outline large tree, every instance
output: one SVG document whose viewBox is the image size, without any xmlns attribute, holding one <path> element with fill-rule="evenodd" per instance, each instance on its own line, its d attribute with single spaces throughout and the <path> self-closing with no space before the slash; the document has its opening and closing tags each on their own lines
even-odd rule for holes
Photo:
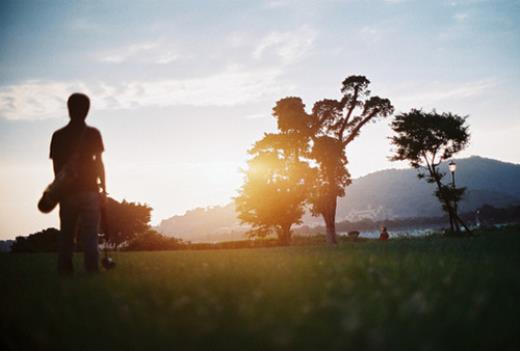
<svg viewBox="0 0 520 351">
<path fill-rule="evenodd" d="M 441 203 L 443 210 L 448 213 L 450 221 L 451 231 L 458 230 L 459 223 L 469 232 L 467 227 L 456 213 L 454 204 L 462 198 L 465 188 L 456 188 L 443 182 L 443 177 L 447 174 L 440 169 L 441 163 L 446 161 L 458 152 L 464 149 L 468 143 L 470 136 L 466 122 L 466 118 L 450 113 L 425 112 L 419 109 L 413 109 L 409 112 L 397 115 L 392 123 L 392 128 L 396 134 L 390 139 L 395 147 L 395 152 L 391 159 L 395 161 L 408 161 L 411 166 L 419 170 L 418 177 L 423 178 L 428 182 L 435 184 L 437 188 L 435 195 Z"/>
<path fill-rule="evenodd" d="M 304 212 L 304 205 L 312 188 L 311 183 L 314 179 L 314 171 L 305 160 L 304 156 L 308 153 L 308 116 L 305 112 L 303 102 L 298 98 L 286 98 L 279 101 L 273 110 L 273 115 L 277 120 L 279 133 L 265 134 L 263 138 L 257 142 L 249 152 L 253 156 L 248 162 L 248 169 L 245 173 L 245 182 L 239 194 L 235 199 L 236 207 L 239 219 L 244 223 L 249 224 L 254 228 L 248 233 L 252 236 L 263 237 L 274 233 L 282 244 L 290 243 L 292 225 L 301 223 L 301 218 Z"/>
<path fill-rule="evenodd" d="M 349 76 L 343 81 L 341 90 L 342 96 L 340 100 L 330 99 L 325 99 L 315 103 L 312 110 L 309 127 L 312 144 L 311 156 L 318 165 L 317 181 L 311 199 L 313 215 L 322 215 L 325 222 L 328 242 L 332 244 L 337 244 L 335 222 L 336 218 L 337 198 L 345 196 L 345 187 L 350 184 L 350 175 L 346 167 L 347 163 L 346 150 L 347 146 L 359 136 L 361 130 L 367 123 L 391 115 L 394 109 L 389 99 L 369 95 L 372 94 L 368 89 L 370 82 L 365 76 Z"/>
</svg>

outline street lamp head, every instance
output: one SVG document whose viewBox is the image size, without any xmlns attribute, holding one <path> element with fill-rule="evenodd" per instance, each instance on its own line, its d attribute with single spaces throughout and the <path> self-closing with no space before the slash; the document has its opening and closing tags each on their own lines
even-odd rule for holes
<svg viewBox="0 0 520 351">
<path fill-rule="evenodd" d="M 450 161 L 448 165 L 449 169 L 450 172 L 453 173 L 456 171 L 456 162 L 452 160 L 453 161 Z"/>
</svg>

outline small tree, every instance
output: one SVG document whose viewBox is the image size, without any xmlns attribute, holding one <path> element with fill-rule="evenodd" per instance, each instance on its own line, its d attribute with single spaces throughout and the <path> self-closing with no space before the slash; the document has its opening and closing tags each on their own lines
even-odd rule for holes
<svg viewBox="0 0 520 351">
<path fill-rule="evenodd" d="M 119 202 L 111 198 L 107 198 L 105 208 L 106 218 L 103 218 L 102 227 L 102 231 L 104 232 L 108 231 L 108 241 L 116 249 L 123 243 L 132 239 L 137 235 L 144 232 L 149 229 L 149 224 L 151 217 L 152 208 L 144 204 L 134 203 L 125 201 Z"/>
<path fill-rule="evenodd" d="M 435 195 L 441 203 L 443 210 L 448 213 L 452 232 L 461 224 L 469 233 L 469 230 L 454 210 L 454 203 L 462 198 L 465 188 L 455 188 L 445 184 L 441 181 L 446 174 L 438 168 L 442 162 L 447 160 L 467 146 L 470 136 L 466 123 L 466 118 L 449 113 L 426 112 L 413 108 L 410 112 L 397 115 L 391 125 L 396 135 L 391 138 L 392 144 L 396 146 L 395 154 L 390 159 L 394 161 L 408 161 L 411 166 L 419 170 L 418 177 L 436 185 Z"/>
<path fill-rule="evenodd" d="M 312 168 L 300 158 L 308 152 L 307 118 L 302 101 L 298 98 L 287 98 L 279 101 L 273 110 L 273 115 L 277 120 L 280 133 L 274 134 L 265 134 L 264 138 L 257 142 L 249 152 L 253 157 L 248 163 L 245 182 L 235 201 L 238 218 L 244 223 L 252 224 L 253 229 L 249 232 L 250 236 L 264 237 L 272 233 L 277 235 L 280 243 L 286 244 L 290 243 L 292 225 L 301 223 L 301 218 L 304 212 L 304 207 L 314 176 Z"/>
</svg>

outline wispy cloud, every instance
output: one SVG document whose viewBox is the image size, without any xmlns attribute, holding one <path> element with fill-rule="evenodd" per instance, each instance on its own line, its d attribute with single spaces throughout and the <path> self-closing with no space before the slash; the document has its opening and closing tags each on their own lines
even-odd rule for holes
<svg viewBox="0 0 520 351">
<path fill-rule="evenodd" d="M 123 109 L 150 106 L 170 106 L 181 105 L 204 106 L 233 106 L 268 99 L 272 100 L 283 92 L 286 92 L 292 88 L 279 80 L 281 71 L 273 69 L 261 69 L 253 71 L 245 71 L 234 68 L 229 68 L 224 71 L 207 77 L 184 79 L 171 79 L 148 81 L 132 81 L 121 83 L 98 82 L 94 83 L 78 82 L 68 82 L 30 81 L 10 86 L 0 87 L 0 117 L 13 120 L 20 119 L 42 119 L 60 117 L 65 113 L 65 101 L 70 94 L 76 91 L 84 92 L 91 96 L 94 109 Z"/>
<path fill-rule="evenodd" d="M 96 60 L 100 62 L 118 64 L 128 62 L 153 63 L 158 64 L 166 64 L 178 60 L 181 56 L 170 46 L 157 41 L 155 42 L 145 42 L 121 47 L 114 49 L 99 52 L 93 55 Z"/>
<path fill-rule="evenodd" d="M 317 35 L 316 31 L 308 26 L 304 26 L 295 30 L 282 32 L 276 31 L 270 33 L 260 39 L 252 54 L 253 58 L 259 60 L 268 55 L 272 55 L 273 53 L 282 60 L 282 63 L 287 64 L 293 63 L 300 60 L 309 52 L 312 47 Z"/>
<path fill-rule="evenodd" d="M 497 86 L 498 82 L 494 79 L 485 79 L 476 81 L 466 82 L 458 84 L 439 83 L 435 83 L 426 88 L 414 87 L 409 87 L 406 91 L 402 91 L 398 94 L 394 94 L 392 101 L 394 101 L 400 106 L 430 106 L 441 101 L 459 99 L 465 99 L 479 97 Z"/>
</svg>

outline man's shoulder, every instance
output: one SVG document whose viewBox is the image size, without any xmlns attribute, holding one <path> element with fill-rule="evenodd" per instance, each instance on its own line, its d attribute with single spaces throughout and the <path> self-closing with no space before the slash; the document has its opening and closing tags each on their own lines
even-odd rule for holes
<svg viewBox="0 0 520 351">
<path fill-rule="evenodd" d="M 98 153 L 103 152 L 104 150 L 103 140 L 100 131 L 96 128 L 91 126 L 87 126 L 87 129 L 85 134 L 86 136 L 87 142 L 90 146 L 91 147 L 93 152 Z"/>
<path fill-rule="evenodd" d="M 53 133 L 53 137 L 58 137 L 70 135 L 76 135 L 77 137 L 78 132 L 78 128 L 73 128 L 69 125 L 67 125 L 57 130 Z M 99 130 L 95 127 L 86 125 L 88 126 L 85 126 L 85 133 L 92 135 L 100 136 L 101 134 Z"/>
<path fill-rule="evenodd" d="M 97 144 L 102 144 L 102 138 L 101 133 L 97 128 L 90 126 L 88 126 L 86 127 L 85 136 L 87 140 L 88 138 L 89 142 Z"/>
<path fill-rule="evenodd" d="M 67 125 L 63 127 L 54 131 L 53 135 L 53 139 L 55 137 L 58 137 L 62 135 L 67 134 L 68 128 L 67 128 L 68 126 Z"/>
<path fill-rule="evenodd" d="M 87 126 L 86 129 L 89 134 L 94 134 L 101 135 L 101 132 L 95 127 L 91 126 Z"/>
</svg>

